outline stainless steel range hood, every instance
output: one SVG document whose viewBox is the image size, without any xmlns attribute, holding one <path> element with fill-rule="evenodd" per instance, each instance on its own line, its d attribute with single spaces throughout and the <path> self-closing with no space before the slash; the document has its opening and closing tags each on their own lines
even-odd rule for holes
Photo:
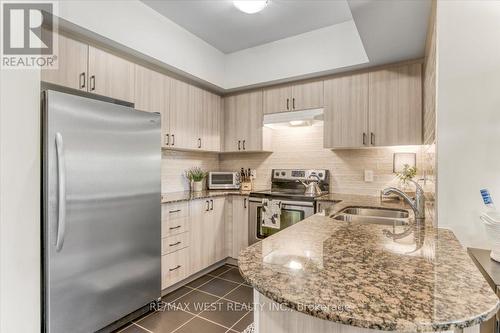
<svg viewBox="0 0 500 333">
<path fill-rule="evenodd" d="M 317 109 L 313 109 L 297 111 L 284 112 L 268 114 L 264 114 L 263 125 L 269 127 L 287 127 L 310 126 L 323 121 L 323 108 L 319 108 Z"/>
</svg>

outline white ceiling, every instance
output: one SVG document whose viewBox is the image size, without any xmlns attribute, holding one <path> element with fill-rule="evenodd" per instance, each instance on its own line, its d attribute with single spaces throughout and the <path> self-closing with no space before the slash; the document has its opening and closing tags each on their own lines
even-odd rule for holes
<svg viewBox="0 0 500 333">
<path fill-rule="evenodd" d="M 140 0 L 144 3 L 163 15 L 224 53 L 230 53 L 271 42 L 347 21 L 352 19 L 351 11 L 346 0 L 333 0 L 328 1 L 322 0 L 293 1 L 289 0 L 270 0 L 266 8 L 258 13 L 250 15 L 242 12 L 234 7 L 231 0 L 215 0 L 193 1 L 171 0 L 167 1 L 155 0 Z"/>
</svg>

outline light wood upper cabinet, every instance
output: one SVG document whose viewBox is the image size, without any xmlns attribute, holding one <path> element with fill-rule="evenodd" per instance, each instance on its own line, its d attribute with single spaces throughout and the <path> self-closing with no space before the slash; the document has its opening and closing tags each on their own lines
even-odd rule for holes
<svg viewBox="0 0 500 333">
<path fill-rule="evenodd" d="M 316 81 L 296 85 L 292 86 L 292 110 L 302 110 L 306 109 L 319 108 L 323 107 L 324 103 L 323 96 L 323 81 Z"/>
<path fill-rule="evenodd" d="M 237 95 L 236 100 L 238 121 L 237 119 L 237 130 L 240 134 L 241 138 L 241 149 L 245 151 L 257 151 L 262 150 L 262 132 L 263 124 L 262 101 L 262 91 L 257 91 L 249 93 Z"/>
<path fill-rule="evenodd" d="M 58 35 L 58 69 L 43 69 L 41 72 L 41 78 L 43 81 L 79 90 L 87 91 L 87 74 L 88 52 L 88 45 L 69 38 L 62 35 Z"/>
<path fill-rule="evenodd" d="M 370 145 L 375 146 L 413 145 L 422 143 L 422 99 L 421 76 L 421 63 L 402 66 L 375 71 L 369 73 L 369 113 Z"/>
<path fill-rule="evenodd" d="M 359 74 L 355 75 L 340 77 L 331 79 L 324 82 L 324 148 L 352 148 L 364 146 L 368 144 L 368 74 Z"/>
<path fill-rule="evenodd" d="M 263 151 L 263 123 L 262 100 L 263 96 L 262 91 L 255 91 L 225 98 L 224 107 L 224 151 Z"/>
<path fill-rule="evenodd" d="M 165 86 L 167 82 L 166 76 L 154 71 L 138 65 L 135 65 L 135 108 L 143 111 L 163 113 L 166 106 L 168 104 L 164 94 L 168 91 Z"/>
<path fill-rule="evenodd" d="M 171 79 L 170 84 L 170 103 L 169 118 L 170 122 L 169 129 L 169 147 L 184 149 L 194 149 L 196 140 L 195 135 L 197 134 L 194 128 L 194 124 L 190 121 L 194 118 L 190 115 L 190 111 L 194 108 L 190 107 L 189 94 L 190 86 L 186 83 L 175 79 Z"/>
<path fill-rule="evenodd" d="M 135 87 L 134 81 L 135 77 L 135 65 L 129 61 L 97 48 L 89 45 L 88 71 L 89 75 L 88 84 L 90 92 L 133 103 Z"/>
<path fill-rule="evenodd" d="M 324 82 L 325 105 L 324 122 L 324 148 L 351 148 L 380 146 L 413 145 L 422 144 L 422 111 L 421 64 L 413 64 L 387 68 L 363 74 L 357 74 L 330 79 Z"/>
<path fill-rule="evenodd" d="M 241 151 L 241 139 L 238 139 L 239 135 L 237 128 L 237 124 L 238 118 L 236 106 L 236 96 L 229 96 L 224 98 L 223 104 L 224 134 L 223 149 L 227 152 L 234 151 L 238 151 L 238 140 L 240 140 L 239 145 Z"/>
<path fill-rule="evenodd" d="M 201 121 L 200 125 L 201 127 L 201 142 L 200 149 L 208 151 L 213 151 L 217 152 L 220 151 L 221 129 L 221 97 L 206 91 L 203 91 L 203 101 Z"/>
<path fill-rule="evenodd" d="M 168 136 L 169 130 L 169 121 L 170 80 L 168 76 L 162 74 L 138 65 L 135 65 L 135 109 L 150 112 L 157 112 L 161 114 L 162 122 L 162 132 L 161 141 L 162 147 L 167 147 L 169 138 Z"/>
<path fill-rule="evenodd" d="M 290 111 L 319 108 L 323 107 L 323 81 L 314 81 L 292 85 L 282 86 L 266 89 L 263 91 L 263 113 L 265 114 Z"/>
<path fill-rule="evenodd" d="M 263 113 L 265 114 L 281 112 L 290 111 L 291 109 L 291 104 L 292 86 L 283 86 L 279 87 L 266 89 L 263 92 Z"/>
</svg>

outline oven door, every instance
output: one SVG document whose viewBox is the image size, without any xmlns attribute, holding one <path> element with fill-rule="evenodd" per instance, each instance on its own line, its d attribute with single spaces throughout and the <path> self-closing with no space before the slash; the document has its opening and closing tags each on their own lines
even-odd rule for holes
<svg viewBox="0 0 500 333">
<path fill-rule="evenodd" d="M 261 216 L 262 206 L 262 199 L 258 198 L 249 198 L 249 230 L 248 234 L 249 240 L 249 245 L 254 243 L 280 231 L 314 214 L 314 205 L 312 202 L 292 201 L 282 200 L 281 203 L 280 229 L 269 228 L 262 226 Z"/>
</svg>

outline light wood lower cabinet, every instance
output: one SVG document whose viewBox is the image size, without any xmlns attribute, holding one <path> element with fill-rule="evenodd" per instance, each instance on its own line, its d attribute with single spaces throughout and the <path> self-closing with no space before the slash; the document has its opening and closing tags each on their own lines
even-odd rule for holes
<svg viewBox="0 0 500 333">
<path fill-rule="evenodd" d="M 162 256 L 161 262 L 162 270 L 162 290 L 180 281 L 188 276 L 190 271 L 189 256 L 189 248 L 185 248 L 178 251 Z"/>
<path fill-rule="evenodd" d="M 248 245 L 248 226 L 249 206 L 248 197 L 238 196 L 233 196 L 232 203 L 232 252 L 231 257 L 237 259 L 241 250 L 245 249 Z"/>
<path fill-rule="evenodd" d="M 224 239 L 225 235 L 224 230 L 224 208 L 225 198 L 215 198 L 211 199 L 203 199 L 191 201 L 190 217 L 191 221 L 190 258 L 191 264 L 190 269 L 191 273 L 195 273 L 215 263 L 220 260 L 224 259 L 224 250 L 225 246 Z"/>
<path fill-rule="evenodd" d="M 209 198 L 162 205 L 162 290 L 228 257 L 238 258 L 239 252 L 248 246 L 248 212 L 249 206 L 248 197 L 240 196 Z"/>
</svg>

